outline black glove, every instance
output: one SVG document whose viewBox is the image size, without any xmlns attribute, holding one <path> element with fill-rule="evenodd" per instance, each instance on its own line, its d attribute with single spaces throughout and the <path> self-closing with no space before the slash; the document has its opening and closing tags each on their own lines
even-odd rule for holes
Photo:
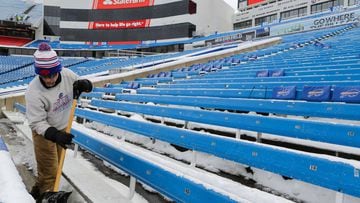
<svg viewBox="0 0 360 203">
<path fill-rule="evenodd" d="M 93 87 L 92 83 L 89 80 L 85 79 L 81 79 L 83 80 L 78 80 L 73 83 L 73 97 L 74 99 L 78 99 L 81 93 L 84 92 L 91 92 Z"/>
<path fill-rule="evenodd" d="M 49 127 L 46 131 L 44 136 L 45 138 L 58 144 L 62 147 L 66 149 L 67 148 L 66 145 L 70 145 L 72 142 L 73 135 L 62 131 L 57 130 L 55 127 Z"/>
</svg>

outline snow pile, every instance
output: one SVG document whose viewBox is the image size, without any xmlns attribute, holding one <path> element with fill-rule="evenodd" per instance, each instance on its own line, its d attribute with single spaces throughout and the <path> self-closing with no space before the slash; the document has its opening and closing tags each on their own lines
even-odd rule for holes
<svg viewBox="0 0 360 203">
<path fill-rule="evenodd" d="M 1 184 L 0 191 L 0 202 L 5 203 L 26 203 L 35 202 L 33 198 L 31 196 L 27 191 L 24 184 L 23 183 L 21 178 L 18 173 L 16 168 L 13 163 L 10 156 L 9 152 L 5 151 L 0 151 L 0 186 Z"/>
</svg>

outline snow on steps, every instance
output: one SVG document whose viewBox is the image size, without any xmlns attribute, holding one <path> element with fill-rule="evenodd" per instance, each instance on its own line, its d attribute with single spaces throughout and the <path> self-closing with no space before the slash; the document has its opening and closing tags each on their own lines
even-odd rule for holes
<svg viewBox="0 0 360 203">
<path fill-rule="evenodd" d="M 26 190 L 26 188 L 13 162 L 6 146 L 1 136 L 0 137 L 0 186 L 1 184 L 0 191 L 0 202 L 12 203 L 21 202 L 31 203 L 35 201 L 33 199 L 30 195 Z"/>
<path fill-rule="evenodd" d="M 80 153 L 75 158 L 73 155 L 73 151 L 67 150 L 63 171 L 63 176 L 87 201 L 92 202 L 114 202 L 143 203 L 147 202 L 143 197 L 136 193 L 131 200 L 128 197 L 129 191 L 128 187 L 120 183 L 115 181 L 96 171 L 96 170 L 91 164 L 91 163 L 82 158 Z M 17 112 L 3 111 L 4 115 L 11 121 L 15 123 L 15 127 L 27 138 L 32 141 L 32 137 L 31 130 L 28 125 L 23 114 Z M 24 124 L 19 124 L 21 120 Z"/>
</svg>

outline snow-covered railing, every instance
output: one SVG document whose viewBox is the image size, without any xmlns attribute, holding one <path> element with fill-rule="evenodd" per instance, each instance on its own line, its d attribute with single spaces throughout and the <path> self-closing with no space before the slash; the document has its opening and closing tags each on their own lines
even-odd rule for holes
<svg viewBox="0 0 360 203">
<path fill-rule="evenodd" d="M 103 97 L 105 93 L 103 92 L 96 92 L 92 91 L 94 92 L 85 93 L 81 94 L 81 97 L 84 98 L 84 97 L 91 98 L 101 98 Z"/>
<path fill-rule="evenodd" d="M 141 102 L 151 102 L 159 104 L 189 106 L 216 109 L 239 111 L 248 111 L 272 113 L 278 114 L 302 116 L 307 116 L 353 120 L 360 120 L 360 115 L 352 113 L 360 111 L 360 104 L 355 104 L 336 102 L 307 102 L 292 100 L 286 101 L 282 100 L 264 99 L 229 98 L 204 97 L 198 96 L 180 96 L 164 95 L 128 94 L 116 94 L 115 99 L 120 101 Z M 96 99 L 102 99 L 106 93 L 103 92 L 92 92 L 81 95 L 84 97 Z"/>
<path fill-rule="evenodd" d="M 337 55 L 334 53 L 328 56 L 324 54 L 324 53 L 316 57 L 322 57 L 328 60 L 325 62 L 317 61 L 317 59 L 310 56 L 301 56 L 304 58 L 297 58 L 293 55 L 285 56 L 285 54 L 282 54 L 282 58 L 275 60 L 272 58 L 267 58 L 267 60 L 259 61 L 255 61 L 251 63 L 235 65 L 230 68 L 232 69 L 221 70 L 220 74 L 233 73 L 252 74 L 256 73 L 256 71 L 264 69 L 269 69 L 273 70 L 280 69 L 287 73 L 297 72 L 302 71 L 314 71 L 314 72 L 323 70 L 327 69 L 330 70 L 337 69 L 341 68 L 345 70 L 351 68 L 356 68 L 357 62 L 355 61 L 357 53 L 347 53 L 354 58 L 341 61 L 335 61 L 335 59 L 328 59 L 333 55 Z M 292 57 L 291 61 L 283 62 L 288 58 L 289 58 Z M 299 60 L 297 62 L 292 64 L 291 62 L 295 62 L 295 60 Z M 308 53 L 299 52 L 299 53 L 308 54 Z M 311 53 L 312 55 L 316 55 L 316 53 Z"/>
<path fill-rule="evenodd" d="M 109 88 L 103 87 L 105 88 L 99 87 L 95 87 L 94 89 L 93 87 L 93 92 L 96 93 L 100 92 L 105 93 L 103 92 L 107 93 L 111 93 L 115 94 L 117 93 L 121 93 L 124 88 Z M 88 95 L 86 94 L 82 95 L 84 96 Z"/>
<path fill-rule="evenodd" d="M 319 121 L 304 120 L 275 117 L 266 117 L 258 115 L 251 115 L 231 113 L 192 109 L 189 109 L 177 107 L 166 107 L 141 104 L 134 104 L 123 102 L 119 102 L 100 100 L 92 100 L 90 104 L 97 107 L 132 112 L 149 115 L 172 118 L 182 120 L 202 123 L 216 125 L 238 129 L 249 130 L 258 132 L 275 134 L 283 136 L 316 141 L 353 147 L 360 147 L 360 137 L 354 135 L 360 134 L 360 126 L 345 124 L 319 122 Z"/>
<path fill-rule="evenodd" d="M 219 157 L 279 174 L 338 191 L 358 197 L 360 197 L 360 180 L 359 175 L 360 169 L 360 165 L 348 160 L 309 153 L 295 151 L 293 150 L 244 141 L 192 131 L 145 122 L 141 122 L 118 116 L 89 110 L 77 109 L 76 116 L 101 123 L 152 138 L 157 139 L 183 147 L 194 150 L 211 154 Z M 117 156 L 112 156 L 114 160 L 120 158 Z M 92 146 L 94 148 L 99 146 Z"/>
<path fill-rule="evenodd" d="M 243 83 L 210 83 L 204 84 L 200 83 L 188 84 L 163 84 L 157 85 L 157 88 L 169 88 L 173 89 L 176 88 L 201 88 L 205 89 L 207 88 L 234 89 L 251 89 L 272 88 L 285 85 L 284 82 L 245 82 Z M 359 84 L 360 80 L 352 80 L 350 81 L 306 81 L 304 82 L 300 81 L 296 81 L 286 82 L 286 86 L 296 86 L 296 87 L 301 89 L 304 85 L 313 86 L 319 85 L 320 86 L 326 85 L 347 86 L 355 86 Z M 146 89 L 148 94 L 152 92 L 156 92 L 156 89 Z M 140 92 L 144 94 L 146 93 L 144 92 Z"/>
<path fill-rule="evenodd" d="M 168 88 L 145 89 L 137 89 L 136 92 L 138 94 L 147 94 L 168 95 L 191 96 L 201 96 L 229 98 L 248 98 L 261 99 L 272 98 L 273 90 L 268 88 L 258 89 L 228 89 L 224 88 L 220 89 L 216 88 L 212 89 L 212 88 L 207 89 L 206 87 L 205 89 L 199 88 L 199 89 L 195 87 L 190 89 L 186 88 L 177 88 L 172 89 Z M 301 99 L 301 91 L 297 91 L 296 95 L 297 99 Z M 104 90 L 104 92 L 108 92 L 112 90 Z"/>
<path fill-rule="evenodd" d="M 157 88 L 155 89 L 137 89 L 136 92 L 138 94 L 147 94 L 168 95 L 172 95 L 195 96 L 206 96 L 211 97 L 234 98 L 253 98 L 260 99 L 271 98 L 273 93 L 272 94 L 272 89 L 200 89 L 192 88 L 191 90 L 184 88 L 171 89 L 169 88 Z M 98 92 L 111 93 L 115 94 L 122 93 L 125 88 L 94 88 L 93 91 Z M 301 91 L 298 91 L 297 94 L 298 99 L 300 99 Z"/>
<path fill-rule="evenodd" d="M 0 190 L 0 202 L 8 203 L 23 202 L 29 202 L 27 203 L 35 202 L 31 196 L 27 191 L 25 186 L 13 162 L 6 146 L 3 140 L 0 135 L 0 181 L 1 185 Z"/>
<path fill-rule="evenodd" d="M 189 83 L 194 84 L 198 83 L 202 84 L 221 83 L 228 83 L 261 82 L 282 82 L 305 81 L 339 81 L 356 80 L 360 80 L 360 74 L 339 74 L 335 75 L 316 75 L 294 76 L 266 77 L 243 77 L 237 78 L 229 76 L 227 77 L 223 77 L 219 76 L 218 78 L 211 78 L 184 80 L 175 81 L 174 83 L 177 84 L 187 84 Z"/>
<path fill-rule="evenodd" d="M 253 73 L 258 70 L 265 69 L 281 69 L 288 73 L 308 70 L 315 71 L 325 70 L 328 66 L 329 70 L 340 68 L 356 68 L 356 60 L 357 53 L 353 51 L 349 51 L 348 55 L 341 59 L 331 59 L 331 57 L 337 54 L 340 56 L 341 52 L 335 52 L 327 54 L 322 52 L 319 54 L 318 50 L 314 51 L 307 49 L 308 52 L 304 53 L 304 52 L 300 50 L 296 52 L 288 53 L 289 54 L 284 53 L 271 57 L 256 61 L 249 62 L 245 64 L 243 63 L 238 64 L 231 67 L 231 69 L 221 70 L 222 73 L 238 72 L 239 73 Z M 322 62 L 317 59 L 322 56 L 324 59 Z M 300 56 L 296 56 L 296 54 L 303 54 Z"/>
<path fill-rule="evenodd" d="M 321 75 L 325 75 L 348 74 L 360 74 L 360 69 L 356 63 L 356 67 L 354 63 L 354 67 L 348 67 L 348 65 L 345 65 L 346 69 L 345 67 L 341 65 L 333 66 L 324 65 L 315 67 L 309 67 L 307 66 L 299 68 L 299 70 L 290 70 L 284 74 L 287 76 L 298 76 Z M 230 71 L 224 71 L 218 72 L 215 74 L 210 74 L 203 76 L 194 76 L 191 78 L 203 78 L 205 79 L 231 77 L 255 77 L 258 70 L 251 70 L 247 71 L 245 70 L 241 70 L 239 66 L 239 70 L 234 69 L 230 69 Z M 273 69 L 278 69 L 276 68 L 283 70 L 284 72 L 288 70 L 280 65 L 277 67 L 273 67 Z M 174 74 L 175 73 L 184 73 L 182 72 L 173 72 L 173 76 Z M 261 69 L 268 69 L 268 67 L 264 67 Z"/>
<path fill-rule="evenodd" d="M 257 99 L 235 98 L 221 98 L 193 96 L 150 95 L 140 94 L 117 94 L 115 99 L 120 101 L 141 102 L 151 102 L 159 104 L 189 106 L 216 109 L 239 111 L 244 111 L 265 112 L 270 113 L 290 115 L 307 116 L 356 120 L 360 120 L 360 114 L 355 114 L 352 112 L 360 112 L 360 104 L 348 104 L 337 102 L 306 102 L 293 100 L 289 101 L 268 99 Z M 101 99 L 104 94 L 96 93 L 89 95 L 89 97 Z"/>
</svg>

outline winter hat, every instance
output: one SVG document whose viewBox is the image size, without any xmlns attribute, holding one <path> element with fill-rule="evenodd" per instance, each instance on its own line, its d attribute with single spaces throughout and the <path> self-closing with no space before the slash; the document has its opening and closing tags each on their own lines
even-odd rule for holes
<svg viewBox="0 0 360 203">
<path fill-rule="evenodd" d="M 36 74 L 42 75 L 43 76 L 52 75 L 52 74 L 60 72 L 62 68 L 62 66 L 59 60 L 55 51 L 51 49 L 51 47 L 46 43 L 41 43 L 38 49 L 34 54 L 35 63 L 34 64 Z"/>
</svg>

